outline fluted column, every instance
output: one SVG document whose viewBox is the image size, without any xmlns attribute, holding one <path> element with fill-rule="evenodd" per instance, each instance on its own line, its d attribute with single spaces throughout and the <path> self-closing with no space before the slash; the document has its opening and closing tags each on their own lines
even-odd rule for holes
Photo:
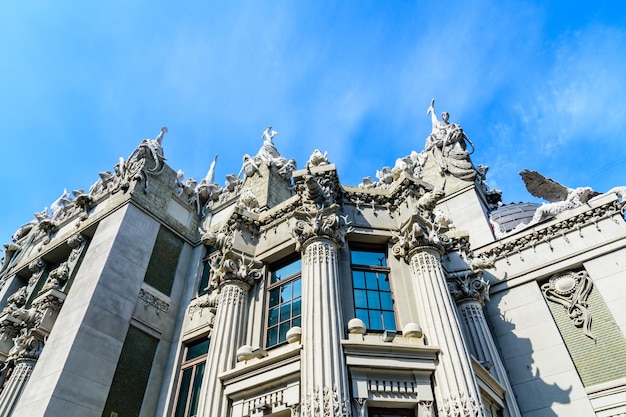
<svg viewBox="0 0 626 417">
<path fill-rule="evenodd" d="M 349 384 L 346 364 L 341 345 L 343 333 L 343 323 L 340 304 L 342 298 L 339 285 L 338 250 L 343 243 L 343 235 L 340 230 L 336 205 L 321 210 L 315 215 L 301 215 L 293 230 L 293 234 L 297 241 L 297 249 L 301 250 L 303 259 L 302 282 L 303 291 L 302 296 L 303 304 L 301 389 L 302 397 L 301 417 L 338 417 L 350 415 Z"/>
<path fill-rule="evenodd" d="M 303 319 L 302 339 L 303 343 L 302 374 L 302 391 L 304 403 L 303 417 L 334 416 L 346 416 L 349 405 L 349 394 L 347 372 L 341 345 L 341 340 L 343 331 L 338 280 L 337 248 L 334 243 L 323 239 L 308 243 L 303 256 Z"/>
<path fill-rule="evenodd" d="M 248 294 L 249 290 L 256 279 L 260 278 L 261 274 L 260 269 L 249 269 L 242 255 L 238 258 L 231 252 L 227 252 L 219 256 L 212 267 L 212 284 L 217 287 L 218 295 L 217 308 L 212 331 L 210 337 L 210 343 L 202 386 L 201 396 L 204 400 L 199 405 L 198 416 L 209 417 L 229 417 L 228 400 L 224 394 L 224 388 L 219 378 L 220 374 L 233 368 L 236 360 L 236 352 L 243 342 L 246 322 Z"/>
<path fill-rule="evenodd" d="M 469 274 L 450 277 L 448 284 L 451 293 L 456 302 L 460 313 L 462 324 L 465 330 L 466 340 L 470 351 L 479 362 L 487 369 L 506 391 L 505 396 L 505 408 L 502 413 L 506 417 L 517 417 L 521 416 L 510 385 L 507 374 L 488 326 L 483 310 L 484 304 L 488 300 L 489 284 L 478 274 Z"/>
<path fill-rule="evenodd" d="M 12 370 L 9 378 L 4 386 L 0 395 L 0 416 L 10 416 L 26 385 L 27 384 L 33 369 L 36 363 L 36 359 L 19 359 Z"/>
<path fill-rule="evenodd" d="M 441 262 L 441 251 L 435 246 L 420 246 L 411 251 L 409 259 L 414 284 L 418 297 L 417 303 L 423 329 L 427 344 L 440 346 L 441 352 L 439 359 L 439 363 L 435 371 L 435 384 L 434 388 L 439 417 L 475 417 L 484 415 L 480 401 L 480 395 L 471 364 L 469 355 L 462 336 L 460 325 L 453 302 L 449 293 Z"/>
</svg>

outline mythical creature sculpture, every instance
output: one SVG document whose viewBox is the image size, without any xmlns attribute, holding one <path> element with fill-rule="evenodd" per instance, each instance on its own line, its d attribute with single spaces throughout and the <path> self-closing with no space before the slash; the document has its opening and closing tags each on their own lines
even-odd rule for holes
<svg viewBox="0 0 626 417">
<path fill-rule="evenodd" d="M 520 229 L 531 226 L 540 222 L 543 220 L 556 215 L 564 211 L 576 208 L 585 204 L 592 198 L 600 194 L 594 191 L 589 187 L 579 187 L 574 189 L 566 187 L 549 178 L 547 178 L 535 171 L 524 170 L 519 173 L 524 182 L 529 193 L 536 197 L 543 198 L 551 203 L 545 204 L 537 209 L 532 219 L 528 224 L 518 226 Z"/>
<path fill-rule="evenodd" d="M 315 149 L 311 155 L 309 159 L 306 164 L 306 169 L 309 169 L 311 167 L 315 167 L 323 165 L 329 164 L 329 161 L 327 157 L 327 152 L 322 153 L 319 149 Z"/>
</svg>

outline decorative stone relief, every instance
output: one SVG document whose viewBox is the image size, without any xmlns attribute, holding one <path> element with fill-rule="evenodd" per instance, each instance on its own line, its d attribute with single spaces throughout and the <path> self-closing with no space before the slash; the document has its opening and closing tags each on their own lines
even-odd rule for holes
<svg viewBox="0 0 626 417">
<path fill-rule="evenodd" d="M 291 230 L 292 236 L 296 241 L 296 250 L 300 252 L 305 245 L 312 239 L 319 238 L 325 238 L 335 243 L 338 247 L 342 247 L 345 242 L 345 234 L 351 232 L 350 222 L 343 218 L 344 226 L 349 226 L 346 228 L 342 228 L 340 218 L 337 214 L 338 210 L 338 205 L 333 205 L 325 209 L 322 209 L 315 213 L 299 212 L 295 212 L 296 221 Z"/>
<path fill-rule="evenodd" d="M 238 207 L 254 213 L 258 213 L 260 208 L 259 207 L 259 203 L 256 197 L 250 188 L 247 188 L 241 195 L 236 205 Z"/>
<path fill-rule="evenodd" d="M 42 275 L 47 265 L 41 258 L 37 258 L 29 263 L 28 268 L 32 274 L 28 282 L 28 287 L 32 287 L 38 282 Z"/>
<path fill-rule="evenodd" d="M 327 157 L 327 152 L 322 153 L 319 149 L 315 149 L 309 158 L 305 166 L 306 170 L 312 167 L 318 167 L 320 166 L 329 164 L 329 161 Z"/>
<path fill-rule="evenodd" d="M 150 175 L 159 175 L 163 171 L 165 158 L 163 153 L 162 142 L 164 135 L 168 131 L 166 127 L 163 127 L 158 135 L 154 140 L 150 139 L 144 139 L 132 153 L 126 161 L 123 157 L 119 157 L 119 161 L 114 167 L 114 173 L 106 171 L 100 173 L 100 178 L 90 187 L 88 195 L 94 199 L 94 200 L 106 193 L 116 193 L 121 190 L 126 191 L 130 186 L 131 181 L 142 181 L 144 185 L 143 189 L 146 193 L 148 189 L 148 180 Z"/>
<path fill-rule="evenodd" d="M 414 213 L 411 217 L 401 228 L 400 233 L 395 235 L 393 242 L 392 252 L 397 258 L 401 257 L 408 261 L 408 257 L 412 250 L 421 246 L 433 246 L 442 248 L 443 243 L 448 240 L 443 234 L 453 227 L 450 220 L 439 212 L 435 211 L 435 207 L 438 201 L 445 195 L 443 191 L 439 190 L 433 190 L 424 193 L 416 202 Z"/>
<path fill-rule="evenodd" d="M 169 304 L 165 301 L 161 299 L 154 294 L 144 289 L 140 289 L 139 298 L 145 302 L 144 308 L 148 309 L 149 306 L 153 306 L 155 309 L 156 315 L 159 315 L 160 312 L 167 313 L 169 308 Z"/>
<path fill-rule="evenodd" d="M 245 177 L 251 177 L 256 174 L 260 174 L 259 166 L 263 164 L 275 167 L 283 179 L 287 180 L 291 178 L 291 174 L 296 168 L 296 163 L 294 159 L 286 160 L 278 151 L 273 142 L 273 138 L 277 135 L 277 131 L 268 126 L 264 131 L 260 137 L 264 140 L 262 146 L 254 157 L 247 154 L 243 155 L 243 162 L 242 167 L 237 177 L 238 178 L 245 173 Z"/>
<path fill-rule="evenodd" d="M 433 417 L 433 401 L 419 401 L 418 404 L 420 410 L 422 410 L 422 417 Z"/>
<path fill-rule="evenodd" d="M 501 244 L 488 251 L 482 253 L 481 255 L 495 260 L 518 254 L 522 251 L 529 248 L 535 250 L 539 244 L 544 243 L 548 245 L 552 249 L 550 241 L 556 238 L 561 237 L 567 241 L 566 233 L 577 230 L 582 238 L 582 228 L 588 225 L 594 224 L 599 231 L 598 223 L 602 220 L 613 216 L 617 213 L 621 213 L 625 206 L 625 202 L 612 201 L 608 203 L 594 208 L 578 215 L 532 232 L 518 238 Z"/>
<path fill-rule="evenodd" d="M 385 189 L 389 188 L 393 183 L 401 178 L 404 172 L 410 177 L 421 178 L 421 170 L 428 156 L 426 152 L 419 153 L 412 151 L 410 155 L 397 159 L 393 168 L 386 166 L 376 171 L 376 177 L 378 181 L 374 181 L 370 176 L 363 177 L 362 181 L 358 186 L 361 188 L 370 189 L 372 188 Z"/>
<path fill-rule="evenodd" d="M 307 393 L 305 399 L 302 413 L 303 417 L 347 417 L 351 415 L 349 401 L 344 398 L 340 398 L 337 386 L 333 386 L 333 388 L 326 386 L 322 388 L 317 386 L 312 393 Z"/>
<path fill-rule="evenodd" d="M 472 299 L 477 301 L 483 306 L 489 299 L 489 290 L 490 284 L 479 275 L 467 273 L 450 274 L 447 281 L 449 291 L 457 303 L 467 299 Z"/>
<path fill-rule="evenodd" d="M 439 417 L 478 417 L 483 415 L 476 399 L 472 397 L 468 397 L 465 393 L 462 392 L 458 395 L 452 395 L 444 399 L 443 404 L 439 405 Z"/>
<path fill-rule="evenodd" d="M 548 282 L 542 285 L 541 289 L 546 299 L 559 304 L 563 306 L 574 323 L 576 327 L 582 328 L 584 334 L 591 339 L 596 340 L 591 331 L 592 318 L 587 305 L 588 297 L 592 290 L 593 284 L 586 271 L 568 271 L 551 277 Z"/>
</svg>

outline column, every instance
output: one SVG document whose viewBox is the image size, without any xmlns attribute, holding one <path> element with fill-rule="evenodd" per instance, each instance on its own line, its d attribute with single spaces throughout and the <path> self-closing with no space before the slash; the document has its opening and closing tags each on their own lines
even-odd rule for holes
<svg viewBox="0 0 626 417">
<path fill-rule="evenodd" d="M 232 252 L 228 250 L 217 257 L 212 268 L 212 282 L 218 292 L 217 310 L 211 335 L 211 339 L 202 386 L 201 398 L 205 400 L 199 405 L 198 416 L 211 417 L 229 417 L 228 399 L 224 394 L 224 390 L 218 375 L 233 368 L 235 364 L 237 350 L 245 340 L 245 334 L 247 311 L 248 292 L 255 280 L 261 277 L 261 271 L 257 269 L 249 269 L 243 256 L 238 257 Z"/>
<path fill-rule="evenodd" d="M 504 417 L 517 417 L 521 416 L 516 402 L 503 364 L 484 315 L 483 308 L 488 299 L 489 283 L 484 280 L 479 273 L 471 273 L 463 275 L 457 275 L 449 278 L 448 285 L 450 292 L 457 304 L 465 330 L 466 339 L 469 350 L 475 357 L 494 377 L 506 391 L 505 398 L 506 407 L 503 411 Z"/>
<path fill-rule="evenodd" d="M 297 248 L 301 249 L 303 261 L 302 279 L 303 287 L 302 337 L 301 398 L 302 404 L 301 417 L 338 417 L 350 415 L 350 399 L 347 369 L 341 343 L 343 332 L 343 323 L 340 305 L 341 297 L 338 276 L 338 250 L 343 242 L 343 237 L 339 229 L 339 219 L 336 213 L 337 207 L 333 206 L 325 210 L 321 209 L 316 215 L 301 215 L 293 230 L 293 234 L 297 241 Z"/>
<path fill-rule="evenodd" d="M 2 389 L 2 393 L 0 395 L 0 415 L 5 416 L 10 416 L 21 394 L 29 379 L 33 369 L 36 363 L 36 359 L 19 359 L 11 371 L 11 375 Z"/>
<path fill-rule="evenodd" d="M 409 258 L 413 281 L 418 297 L 418 309 L 427 344 L 440 347 L 439 363 L 435 371 L 435 384 L 434 388 L 439 417 L 475 417 L 484 415 L 480 404 L 480 395 L 471 364 L 469 355 L 462 336 L 458 318 L 448 290 L 441 262 L 441 249 L 435 246 L 420 246 L 411 251 Z"/>
</svg>

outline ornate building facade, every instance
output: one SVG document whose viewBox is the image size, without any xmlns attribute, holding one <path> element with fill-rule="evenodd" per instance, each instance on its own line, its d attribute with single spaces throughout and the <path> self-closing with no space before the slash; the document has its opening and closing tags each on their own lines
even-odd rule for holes
<svg viewBox="0 0 626 417">
<path fill-rule="evenodd" d="M 163 162 L 164 128 L 156 139 L 144 139 L 130 156 L 102 174 L 89 190 L 67 193 L 16 231 L 5 248 L 0 274 L 0 415 L 8 417 L 58 416 L 261 417 L 368 417 L 475 417 L 626 416 L 626 229 L 622 186 L 601 194 L 586 188 L 569 189 L 528 170 L 522 174 L 529 191 L 552 202 L 545 205 L 500 203 L 501 192 L 486 185 L 486 167 L 472 164 L 473 145 L 459 125 L 435 117 L 434 102 L 429 110 L 433 127 L 423 150 L 399 159 L 354 187 L 340 183 L 337 167 L 317 149 L 301 169 L 277 151 L 272 128 L 265 129 L 261 148 L 254 157 L 246 154 L 239 175 L 229 174 L 223 187 L 214 181 L 215 159 L 202 182 L 186 179 Z"/>
</svg>

